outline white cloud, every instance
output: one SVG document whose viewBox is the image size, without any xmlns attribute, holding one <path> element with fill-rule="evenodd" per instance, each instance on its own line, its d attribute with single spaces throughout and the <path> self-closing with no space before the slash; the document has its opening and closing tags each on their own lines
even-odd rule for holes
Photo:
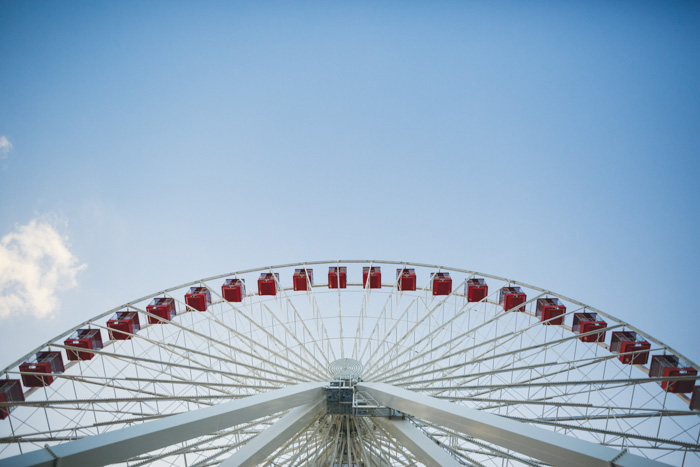
<svg viewBox="0 0 700 467">
<path fill-rule="evenodd" d="M 8 157 L 9 152 L 11 151 L 13 146 L 12 145 L 8 139 L 4 136 L 0 136 L 0 159 L 4 159 Z"/>
<path fill-rule="evenodd" d="M 66 238 L 61 237 L 50 223 L 39 220 L 34 220 L 26 225 L 16 226 L 15 230 L 0 238 L 0 318 L 5 318 L 11 315 L 31 314 L 37 317 L 46 317 L 58 308 L 57 292 L 77 286 L 76 274 L 88 266 L 80 264 L 68 248 Z"/>
</svg>

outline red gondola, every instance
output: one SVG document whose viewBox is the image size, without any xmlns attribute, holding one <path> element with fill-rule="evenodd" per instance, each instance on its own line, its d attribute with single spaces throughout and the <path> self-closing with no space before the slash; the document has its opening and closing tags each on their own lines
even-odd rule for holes
<svg viewBox="0 0 700 467">
<path fill-rule="evenodd" d="M 164 324 L 169 321 L 177 314 L 176 309 L 175 302 L 173 298 L 158 297 L 153 299 L 147 307 L 147 312 L 155 316 L 148 316 L 148 320 L 149 324 Z"/>
<path fill-rule="evenodd" d="M 445 272 L 439 272 L 435 273 L 431 273 L 431 287 L 433 296 L 438 296 L 449 295 L 452 291 L 452 280 L 449 273 Z"/>
<path fill-rule="evenodd" d="M 185 300 L 187 305 L 192 308 L 198 311 L 206 311 L 208 307 L 211 303 L 211 294 L 208 288 L 200 286 L 196 287 L 191 287 L 189 291 L 185 296 Z"/>
<path fill-rule="evenodd" d="M 397 269 L 397 286 L 399 291 L 416 291 L 416 276 L 415 269 L 408 269 L 404 268 L 402 269 Z"/>
<path fill-rule="evenodd" d="M 657 355 L 652 356 L 649 374 L 650 377 L 668 377 L 693 376 L 697 376 L 697 370 L 679 361 L 678 357 L 671 355 Z M 684 380 L 680 381 L 661 381 L 661 386 L 666 392 L 677 393 L 690 393 L 694 389 L 695 380 Z"/>
<path fill-rule="evenodd" d="M 278 289 L 279 277 L 279 273 L 261 273 L 261 274 L 258 280 L 258 291 L 259 295 L 267 295 L 272 296 L 276 295 Z"/>
<path fill-rule="evenodd" d="M 231 278 L 226 280 L 222 287 L 222 294 L 223 298 L 229 302 L 242 302 L 244 296 L 246 292 L 245 283 L 245 279 Z"/>
<path fill-rule="evenodd" d="M 700 411 L 700 386 L 695 386 L 693 389 L 689 406 L 691 410 Z"/>
<path fill-rule="evenodd" d="M 310 286 L 313 286 L 313 269 L 295 269 L 293 276 L 293 287 L 295 291 L 304 291 L 308 290 Z"/>
<path fill-rule="evenodd" d="M 488 296 L 488 286 L 483 278 L 472 278 L 467 281 L 466 288 L 467 302 L 478 302 L 484 299 Z"/>
<path fill-rule="evenodd" d="M 508 311 L 513 309 L 526 302 L 526 295 L 520 287 L 514 287 L 510 286 L 501 288 L 499 292 L 499 304 L 503 305 L 504 311 Z M 525 311 L 523 307 L 519 307 L 517 311 Z"/>
<path fill-rule="evenodd" d="M 619 360 L 625 364 L 635 364 L 642 365 L 647 363 L 649 354 L 650 344 L 635 332 L 631 331 L 619 331 L 612 333 L 610 348 L 610 352 L 618 352 L 626 355 L 620 355 Z"/>
<path fill-rule="evenodd" d="M 123 312 L 116 312 L 111 319 L 107 321 L 107 326 L 110 330 L 109 333 L 110 339 L 117 340 L 124 340 L 131 339 L 131 334 L 135 334 L 140 328 L 140 324 L 138 314 L 137 312 L 125 311 Z"/>
<path fill-rule="evenodd" d="M 76 347 L 86 349 L 102 349 L 103 345 L 100 329 L 78 329 L 73 333 L 63 342 L 67 346 Z M 67 358 L 71 361 L 90 360 L 94 357 L 95 353 L 81 350 L 66 349 Z"/>
<path fill-rule="evenodd" d="M 582 342 L 604 342 L 606 333 L 604 330 L 607 326 L 607 324 L 604 320 L 600 319 L 596 313 L 575 313 L 573 316 L 573 324 L 572 331 L 577 334 L 585 334 L 597 330 L 602 330 L 601 332 L 583 336 L 579 338 Z"/>
<path fill-rule="evenodd" d="M 380 267 L 372 266 L 374 267 L 363 267 L 363 287 L 366 288 L 368 287 L 368 281 L 370 289 L 381 288 L 381 272 Z"/>
<path fill-rule="evenodd" d="M 38 353 L 20 365 L 20 371 L 23 373 L 37 373 L 35 374 L 22 374 L 22 381 L 24 386 L 29 387 L 39 387 L 51 385 L 54 380 L 53 374 L 59 374 L 65 371 L 61 353 L 57 351 L 44 351 Z"/>
<path fill-rule="evenodd" d="M 566 313 L 566 308 L 558 298 L 537 298 L 536 312 L 536 316 L 547 325 L 562 325 L 564 321 L 563 315 Z"/>
<path fill-rule="evenodd" d="M 347 267 L 329 267 L 328 278 L 328 284 L 330 289 L 336 289 L 340 288 L 343 289 L 347 287 Z"/>
<path fill-rule="evenodd" d="M 4 380 L 0 380 L 0 402 L 21 402 L 25 400 L 20 380 L 6 379 Z M 14 407 L 10 406 L 3 407 L 0 407 L 0 420 L 7 418 Z"/>
</svg>

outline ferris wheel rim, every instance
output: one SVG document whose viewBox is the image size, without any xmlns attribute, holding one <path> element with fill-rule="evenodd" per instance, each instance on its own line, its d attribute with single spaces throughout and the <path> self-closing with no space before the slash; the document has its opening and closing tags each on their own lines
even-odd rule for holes
<svg viewBox="0 0 700 467">
<path fill-rule="evenodd" d="M 264 271 L 302 266 L 308 266 L 337 263 L 360 264 L 388 264 L 419 267 L 458 272 L 466 274 L 476 275 L 524 287 L 568 301 L 594 313 L 613 320 L 623 327 L 640 334 L 650 341 L 672 353 L 700 372 L 700 366 L 680 352 L 656 338 L 629 323 L 599 309 L 562 294 L 527 283 L 487 273 L 460 268 L 423 263 L 401 261 L 344 259 L 346 260 L 319 260 L 281 264 L 247 269 L 206 277 L 161 290 L 131 301 L 97 315 L 65 331 L 29 352 L 0 371 L 4 375 L 13 367 L 18 365 L 37 352 L 49 346 L 53 343 L 77 330 L 98 320 L 139 303 L 180 289 L 228 277 Z"/>
<path fill-rule="evenodd" d="M 578 306 L 583 310 L 587 312 L 595 313 L 612 320 L 617 324 L 607 329 L 612 330 L 618 328 L 629 329 L 636 332 L 663 349 L 653 349 L 656 350 L 664 350 L 664 353 L 669 352 L 674 354 L 696 369 L 698 369 L 697 365 L 673 349 L 646 333 L 613 316 L 581 302 L 549 290 L 522 282 L 486 273 L 453 267 L 411 262 L 378 260 L 332 260 L 328 261 L 314 261 L 290 263 L 242 270 L 224 274 L 217 275 L 196 280 L 183 284 L 165 289 L 129 302 L 125 304 L 98 315 L 64 332 L 45 344 L 39 347 L 3 370 L 7 378 L 11 369 L 37 352 L 48 347 L 56 347 L 64 349 L 67 348 L 59 343 L 62 338 L 67 336 L 76 330 L 84 326 L 97 326 L 98 329 L 107 330 L 105 326 L 96 323 L 98 321 L 116 312 L 127 310 L 132 310 L 140 314 L 152 316 L 137 305 L 159 296 L 170 296 L 171 292 L 185 289 L 191 286 L 203 286 L 209 288 L 214 294 L 218 295 L 215 288 L 212 288 L 209 283 L 227 277 L 236 277 L 243 275 L 259 272 L 273 272 L 277 270 L 301 267 L 305 269 L 317 265 L 327 265 L 331 266 L 336 265 L 354 264 L 375 265 L 387 266 L 391 267 L 396 266 L 400 268 L 417 267 L 432 270 L 451 272 L 457 272 L 471 277 L 478 276 L 498 281 L 509 286 L 514 285 L 521 286 L 533 291 L 540 292 L 537 296 L 529 299 L 527 303 L 534 302 L 538 297 L 551 296 L 556 297 Z M 387 293 L 391 296 L 398 285 L 394 284 L 392 290 L 390 284 L 380 284 L 380 289 L 385 289 L 384 291 L 380 290 L 373 293 Z M 324 338 L 320 335 L 318 341 L 310 341 L 317 345 L 325 339 L 330 345 L 330 341 L 340 339 L 342 344 L 342 329 L 340 338 L 327 336 Z M 348 286 L 355 286 L 355 289 L 346 292 L 361 292 L 365 294 L 370 290 L 359 290 L 356 286 L 361 284 L 348 282 Z M 372 362 L 373 366 L 367 368 L 376 373 L 377 369 L 376 365 L 381 363 L 382 359 Z M 399 343 L 394 343 L 394 348 L 404 351 L 409 349 Z M 318 284 L 311 287 L 310 290 L 321 289 L 327 286 L 327 284 Z M 371 336 L 355 336 L 355 340 L 371 340 Z M 458 292 L 451 292 L 449 297 L 453 297 L 464 296 Z M 257 297 L 258 302 L 262 303 L 258 294 L 252 293 L 247 295 Z M 483 303 L 497 306 L 498 304 L 492 301 L 487 300 Z M 442 387 L 434 390 L 443 392 L 450 388 Z M 417 384 L 422 384 L 429 383 L 430 380 L 420 380 Z M 279 288 L 284 293 L 293 289 L 291 288 Z M 217 304 L 223 303 L 224 299 L 219 295 L 220 301 L 212 302 Z M 425 393 L 423 388 L 415 387 L 415 390 Z M 331 294 L 337 292 L 334 290 L 329 290 L 325 292 Z M 651 378 L 645 378 L 644 381 L 657 381 Z M 100 354 L 104 352 L 95 349 L 95 354 Z M 578 337 L 573 335 L 567 339 L 575 339 Z M 280 325 L 284 328 L 285 323 L 280 321 Z M 133 334 L 133 336 L 144 338 L 137 334 Z M 301 347 L 302 343 L 299 341 L 297 346 Z M 296 349 L 295 344 L 289 348 Z M 546 329 L 549 326 L 544 326 L 546 337 Z M 392 369 L 394 370 L 401 367 L 397 366 Z M 273 389 L 272 385 L 271 387 L 261 389 Z M 362 289 L 367 289 L 370 287 L 366 286 Z M 349 334 L 347 338 L 353 338 Z M 635 365 L 630 365 L 630 372 L 632 367 Z M 400 387 L 407 387 L 405 384 Z M 570 311 L 567 315 L 574 312 Z M 632 381 L 628 378 L 627 382 Z M 327 357 L 327 363 L 330 363 Z M 463 378 L 458 375 L 457 378 Z M 340 289 L 336 291 L 340 293 Z M 420 324 L 416 321 L 416 325 Z M 258 378 L 263 380 L 266 378 Z M 402 373 L 395 373 L 394 375 Z"/>
</svg>

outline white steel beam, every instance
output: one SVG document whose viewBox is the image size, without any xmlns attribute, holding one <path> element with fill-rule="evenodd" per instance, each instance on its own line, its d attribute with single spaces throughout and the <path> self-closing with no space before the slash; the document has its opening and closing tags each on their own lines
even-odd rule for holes
<svg viewBox="0 0 700 467">
<path fill-rule="evenodd" d="M 654 466 L 665 465 L 658 462 L 622 451 L 533 426 L 503 417 L 434 398 L 420 393 L 381 383 L 357 383 L 357 389 L 366 392 L 381 404 L 442 426 L 447 427 L 465 434 L 532 457 L 554 465 L 605 466 Z"/>
<path fill-rule="evenodd" d="M 318 382 L 301 384 L 239 399 L 234 401 L 160 419 L 54 446 L 44 449 L 0 460 L 0 467 L 51 467 L 57 465 L 99 466 L 119 462 L 135 456 L 244 423 L 292 408 L 313 403 L 323 400 L 323 388 L 327 383 Z"/>
<path fill-rule="evenodd" d="M 460 464 L 448 452 L 441 448 L 436 443 L 421 432 L 407 420 L 395 420 L 377 417 L 372 420 L 394 437 L 400 444 L 406 448 L 425 464 L 432 467 L 449 466 L 459 466 Z"/>
<path fill-rule="evenodd" d="M 296 408 L 259 434 L 253 438 L 231 456 L 220 464 L 221 467 L 254 466 L 261 463 L 272 453 L 301 429 L 312 421 L 325 408 L 326 400 L 322 399 L 317 402 Z"/>
</svg>

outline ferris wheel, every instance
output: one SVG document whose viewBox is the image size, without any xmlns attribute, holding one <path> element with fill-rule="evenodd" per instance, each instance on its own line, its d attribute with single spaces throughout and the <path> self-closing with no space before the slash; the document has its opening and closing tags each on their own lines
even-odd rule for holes
<svg viewBox="0 0 700 467">
<path fill-rule="evenodd" d="M 64 332 L 3 370 L 0 382 L 0 466 L 31 465 L 287 465 L 380 466 L 409 465 L 700 465 L 700 390 L 695 384 L 699 367 L 667 345 L 622 320 L 555 292 L 506 278 L 457 268 L 404 262 L 345 260 L 307 262 L 244 270 L 194 281 L 131 301 Z"/>
</svg>

